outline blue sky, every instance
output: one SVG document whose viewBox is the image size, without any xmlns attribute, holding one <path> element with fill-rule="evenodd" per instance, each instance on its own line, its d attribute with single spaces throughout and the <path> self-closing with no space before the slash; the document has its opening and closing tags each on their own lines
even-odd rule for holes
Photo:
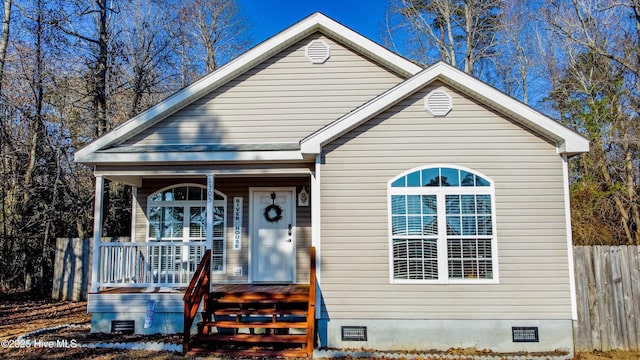
<svg viewBox="0 0 640 360">
<path fill-rule="evenodd" d="M 243 14 L 249 19 L 252 30 L 252 46 L 270 37 L 292 25 L 298 21 L 315 12 L 320 12 L 376 42 L 380 42 L 386 11 L 388 4 L 387 0 L 237 0 L 242 9 Z"/>
</svg>

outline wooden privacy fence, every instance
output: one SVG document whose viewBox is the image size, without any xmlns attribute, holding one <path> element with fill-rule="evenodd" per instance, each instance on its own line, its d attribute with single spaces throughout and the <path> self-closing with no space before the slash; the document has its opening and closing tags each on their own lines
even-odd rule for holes
<svg viewBox="0 0 640 360">
<path fill-rule="evenodd" d="M 578 322 L 574 327 L 575 349 L 579 351 L 622 349 L 640 350 L 640 272 L 639 253 L 640 247 L 634 246 L 575 246 L 574 251 L 574 260 L 576 283 Z"/>
<path fill-rule="evenodd" d="M 88 282 L 90 278 L 91 260 L 91 243 L 90 239 L 71 238 L 57 238 L 54 261 L 54 270 L 52 286 L 52 298 L 58 300 L 70 300 L 77 301 L 86 300 L 87 296 Z"/>
<path fill-rule="evenodd" d="M 90 287 L 93 245 L 93 239 L 69 238 L 58 238 L 56 241 L 56 246 L 54 258 L 54 270 L 52 286 L 52 298 L 58 300 L 64 300 L 81 301 L 87 299 L 87 291 Z M 104 238 L 103 241 L 121 241 L 119 242 L 129 241 L 129 237 L 121 238 Z"/>
</svg>

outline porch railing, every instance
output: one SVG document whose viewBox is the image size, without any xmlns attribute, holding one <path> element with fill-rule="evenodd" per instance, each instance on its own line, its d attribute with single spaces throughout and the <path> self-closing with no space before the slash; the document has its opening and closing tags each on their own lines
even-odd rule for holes
<svg viewBox="0 0 640 360">
<path fill-rule="evenodd" d="M 98 259 L 97 272 L 98 277 L 97 282 L 97 287 L 148 287 L 152 286 L 187 287 L 199 263 L 205 252 L 205 242 L 173 242 L 164 241 L 160 242 L 101 242 L 98 247 L 99 255 Z"/>
</svg>

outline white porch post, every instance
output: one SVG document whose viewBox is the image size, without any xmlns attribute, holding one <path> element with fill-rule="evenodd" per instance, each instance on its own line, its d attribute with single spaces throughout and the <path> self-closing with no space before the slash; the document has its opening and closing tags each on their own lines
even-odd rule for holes
<svg viewBox="0 0 640 360">
<path fill-rule="evenodd" d="M 102 175 L 96 175 L 94 214 L 94 236 L 92 260 L 91 287 L 91 292 L 94 293 L 98 292 L 98 276 L 100 257 L 100 244 L 102 236 L 103 210 L 104 179 Z"/>
<path fill-rule="evenodd" d="M 210 249 L 212 252 L 213 238 L 213 234 L 214 228 L 213 221 L 215 190 L 215 183 L 214 174 L 210 173 L 212 174 L 207 174 L 207 188 L 206 211 L 206 249 Z M 212 280 L 209 284 L 211 292 L 212 288 Z"/>
<path fill-rule="evenodd" d="M 312 244 L 316 249 L 316 283 L 319 284 L 321 279 L 321 252 L 321 195 L 320 187 L 322 154 L 318 154 L 316 157 L 315 168 L 311 175 L 311 215 L 312 237 Z M 316 290 L 316 312 L 315 317 L 320 318 L 321 302 L 321 292 Z"/>
<path fill-rule="evenodd" d="M 572 320 L 577 321 L 578 319 L 577 303 L 576 286 L 575 273 L 573 252 L 572 229 L 570 205 L 569 176 L 569 164 L 567 155 L 562 155 L 563 165 L 563 182 L 565 206 L 565 215 L 566 233 L 567 243 L 569 275 L 570 279 L 570 289 L 571 293 L 570 296 L 571 302 Z"/>
<path fill-rule="evenodd" d="M 131 222 L 131 242 L 136 242 L 136 219 L 137 213 L 136 215 L 137 209 L 137 197 L 138 187 L 133 185 L 131 191 L 132 195 Z"/>
</svg>

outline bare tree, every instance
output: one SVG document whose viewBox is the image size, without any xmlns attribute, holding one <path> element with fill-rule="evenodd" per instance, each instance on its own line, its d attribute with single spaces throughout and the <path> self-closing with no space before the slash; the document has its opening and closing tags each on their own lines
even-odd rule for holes
<svg viewBox="0 0 640 360">
<path fill-rule="evenodd" d="M 117 103 L 113 107 L 123 113 L 125 118 L 133 117 L 173 91 L 177 90 L 177 83 L 172 79 L 177 77 L 176 65 L 178 61 L 174 55 L 174 49 L 178 41 L 171 34 L 175 32 L 174 27 L 178 22 L 173 11 L 166 11 L 174 5 L 163 1 L 134 0 L 123 6 L 123 11 L 129 15 L 122 18 L 116 26 L 120 35 L 119 45 L 123 51 L 122 55 L 123 61 L 117 72 L 123 77 L 118 82 L 123 90 L 121 94 L 112 94 Z M 123 104 L 130 104 L 127 110 Z"/>
<path fill-rule="evenodd" d="M 462 69 L 469 74 L 478 74 L 476 66 L 486 60 L 494 57 L 498 39 L 497 35 L 501 30 L 500 14 L 502 6 L 502 0 L 398 0 L 392 3 L 391 11 L 401 15 L 399 27 L 417 48 L 412 50 L 421 53 L 420 61 L 426 63 L 435 60 L 440 60 Z"/>
<path fill-rule="evenodd" d="M 247 21 L 241 17 L 239 7 L 234 0 L 187 0 L 180 11 L 180 19 L 183 24 L 183 30 L 187 36 L 183 38 L 191 43 L 192 51 L 198 52 L 197 47 L 204 50 L 204 56 L 205 72 L 209 72 L 228 61 L 248 47 Z"/>
<path fill-rule="evenodd" d="M 566 65 L 563 69 L 564 76 L 557 79 L 554 92 L 554 98 L 565 121 L 570 123 L 590 138 L 592 145 L 592 151 L 575 162 L 578 177 L 584 182 L 594 183 L 591 187 L 582 187 L 581 197 L 586 205 L 597 200 L 601 204 L 608 204 L 611 216 L 605 220 L 613 227 L 620 229 L 621 233 L 612 241 L 625 244 L 640 244 L 640 200 L 638 196 L 640 183 L 640 169 L 637 160 L 640 155 L 640 95 L 639 91 L 640 79 L 640 22 L 638 1 L 570 0 L 571 1 L 550 2 L 545 9 L 547 21 L 556 36 Z"/>
<path fill-rule="evenodd" d="M 11 18 L 12 0 L 4 0 L 2 28 L 0 38 L 0 105 L 3 105 L 3 86 L 5 62 L 9 40 Z M 6 138 L 5 133 L 5 122 L 7 111 L 4 106 L 0 106 L 0 110 L 2 113 L 0 115 L 0 166 L 2 169 L 0 173 L 2 183 L 4 184 L 5 174 L 6 176 L 5 156 L 7 147 L 5 145 Z M 7 235 L 6 212 L 6 189 L 3 185 L 0 190 L 0 210 L 2 214 L 2 237 L 6 242 Z"/>
<path fill-rule="evenodd" d="M 93 50 L 90 54 L 88 64 L 91 69 L 92 73 L 89 85 L 94 110 L 95 122 L 94 136 L 98 137 L 107 132 L 110 128 L 107 115 L 107 98 L 108 94 L 107 71 L 109 63 L 109 48 L 111 37 L 109 30 L 110 14 L 114 11 L 112 7 L 113 0 L 94 0 L 90 2 L 79 0 L 75 0 L 59 4 L 59 10 L 44 21 L 54 26 L 65 34 L 74 38 L 86 45 Z M 87 25 L 93 23 L 93 27 Z"/>
<path fill-rule="evenodd" d="M 525 103 L 529 103 L 530 97 L 530 83 L 536 79 L 542 78 L 541 70 L 542 66 L 540 53 L 539 40 L 542 36 L 539 24 L 536 19 L 537 15 L 527 2 L 508 2 L 503 5 L 501 16 L 502 30 L 499 35 L 502 45 L 496 48 L 495 73 L 500 79 L 502 89 L 512 96 L 520 99 Z"/>
<path fill-rule="evenodd" d="M 12 0 L 4 0 L 3 13 L 3 17 L 1 34 L 0 39 L 0 98 L 2 94 L 2 84 L 4 71 L 4 67 L 9 39 L 10 26 L 11 20 L 11 14 Z"/>
</svg>

